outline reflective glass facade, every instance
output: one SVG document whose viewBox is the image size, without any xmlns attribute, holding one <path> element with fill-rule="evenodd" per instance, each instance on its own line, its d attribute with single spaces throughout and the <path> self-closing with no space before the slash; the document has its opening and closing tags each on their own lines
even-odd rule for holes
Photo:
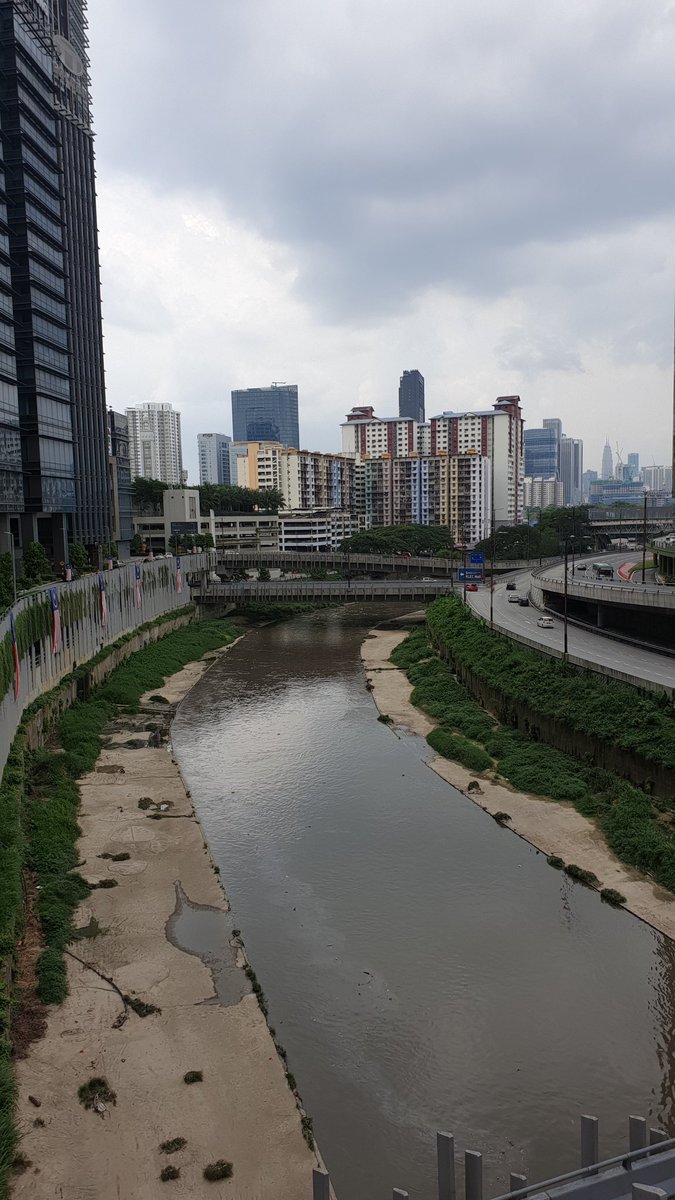
<svg viewBox="0 0 675 1200">
<path fill-rule="evenodd" d="M 298 385 L 272 384 L 269 388 L 255 388 L 232 391 L 233 441 L 238 442 L 277 442 L 288 447 L 299 448 Z"/>
<path fill-rule="evenodd" d="M 0 119 L 5 189 L 0 210 L 0 294 L 3 290 L 2 235 L 6 227 L 11 265 L 7 281 L 12 287 L 11 311 L 6 310 L 14 331 L 22 484 L 12 510 L 24 513 L 24 541 L 40 536 L 58 557 L 65 513 L 71 538 L 93 546 L 110 538 L 110 511 L 92 138 L 90 122 L 83 0 L 60 0 L 51 6 L 39 0 L 0 0 Z M 12 383 L 3 372 L 5 344 L 0 327 L 0 381 Z M 0 455 L 8 439 L 0 433 Z M 2 223 L 6 195 L 6 226 Z"/>
<path fill-rule="evenodd" d="M 560 439 L 556 427 L 526 429 L 524 433 L 525 463 L 525 476 L 529 477 L 558 478 L 559 470 L 559 451 Z"/>
<path fill-rule="evenodd" d="M 418 369 L 405 370 L 400 378 L 399 391 L 399 417 L 416 420 L 419 424 L 425 422 L 425 387 L 424 378 Z"/>
</svg>

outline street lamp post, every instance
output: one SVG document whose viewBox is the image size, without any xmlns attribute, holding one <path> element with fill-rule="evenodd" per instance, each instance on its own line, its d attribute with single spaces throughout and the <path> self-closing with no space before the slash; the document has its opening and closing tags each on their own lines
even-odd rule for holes
<svg viewBox="0 0 675 1200">
<path fill-rule="evenodd" d="M 645 490 L 643 498 L 643 539 L 642 562 L 641 581 L 643 585 L 645 584 L 646 562 L 647 521 L 647 491 Z"/>
<path fill-rule="evenodd" d="M 568 653 L 568 549 L 569 541 L 566 537 L 564 547 L 564 630 L 563 661 L 567 661 Z"/>
<path fill-rule="evenodd" d="M 16 605 L 17 597 L 16 566 L 15 559 L 15 554 L 14 537 L 12 531 L 6 531 L 5 535 L 9 541 L 10 547 L 10 552 L 12 567 L 13 589 L 13 601 Z"/>
</svg>

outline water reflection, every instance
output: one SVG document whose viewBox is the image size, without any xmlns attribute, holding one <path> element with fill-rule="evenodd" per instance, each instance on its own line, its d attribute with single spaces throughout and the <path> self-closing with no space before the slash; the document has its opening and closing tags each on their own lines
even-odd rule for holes
<svg viewBox="0 0 675 1200">
<path fill-rule="evenodd" d="M 497 825 L 425 767 L 419 738 L 397 738 L 377 720 L 358 659 L 359 644 L 376 613 L 356 608 L 315 614 L 254 632 L 213 668 L 181 708 L 174 729 L 174 743 L 249 952 L 270 1001 L 270 1018 L 287 1050 L 341 1200 L 389 1196 L 393 1182 L 418 1196 L 432 1196 L 434 1129 L 451 1128 L 460 1143 L 486 1152 L 490 1188 L 503 1188 L 512 1169 L 536 1178 L 577 1165 L 579 1112 L 594 1112 L 601 1118 L 601 1150 L 608 1155 L 625 1148 L 627 1114 L 652 1112 L 670 1128 L 673 1117 L 673 945 L 548 867 L 544 857 Z"/>
</svg>

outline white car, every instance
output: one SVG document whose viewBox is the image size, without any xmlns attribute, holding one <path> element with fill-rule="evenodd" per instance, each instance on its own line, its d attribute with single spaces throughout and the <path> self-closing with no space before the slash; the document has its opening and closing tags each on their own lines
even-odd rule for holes
<svg viewBox="0 0 675 1200">
<path fill-rule="evenodd" d="M 511 592 L 508 597 L 508 603 L 520 603 L 520 597 L 516 592 Z"/>
<path fill-rule="evenodd" d="M 554 628 L 554 621 L 550 617 L 542 616 L 537 619 L 537 626 L 543 628 Z"/>
</svg>

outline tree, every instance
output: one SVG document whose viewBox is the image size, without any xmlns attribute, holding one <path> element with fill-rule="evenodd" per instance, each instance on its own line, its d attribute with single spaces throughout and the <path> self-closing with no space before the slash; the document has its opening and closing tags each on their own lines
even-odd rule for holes
<svg viewBox="0 0 675 1200">
<path fill-rule="evenodd" d="M 160 480 L 137 477 L 132 482 L 132 494 L 135 508 L 139 513 L 157 515 L 161 514 L 163 510 L 163 494 L 169 486 Z"/>
<path fill-rule="evenodd" d="M 43 547 L 38 542 L 31 542 L 24 553 L 22 568 L 22 582 L 24 587 L 29 588 L 54 578 L 50 564 Z"/>
<path fill-rule="evenodd" d="M 377 553 L 387 555 L 406 553 L 413 555 L 447 556 L 453 548 L 453 539 L 450 529 L 446 526 L 403 525 L 377 528 L 355 534 L 343 541 L 340 548 L 344 553 Z"/>
<path fill-rule="evenodd" d="M 271 578 L 269 569 L 265 566 L 260 566 L 258 573 L 258 581 L 263 582 L 269 582 Z"/>
<path fill-rule="evenodd" d="M 13 603 L 14 594 L 13 581 L 12 558 L 10 552 L 0 554 L 0 610 L 7 608 Z"/>
<path fill-rule="evenodd" d="M 212 535 L 210 532 L 205 534 L 198 534 L 195 539 L 196 545 L 201 549 L 208 549 L 214 547 L 214 540 Z"/>
<path fill-rule="evenodd" d="M 133 556 L 140 556 L 143 552 L 143 542 L 140 533 L 135 533 L 132 538 L 130 544 L 130 554 Z"/>
<path fill-rule="evenodd" d="M 285 500 L 283 494 L 280 489 L 277 488 L 261 489 L 258 493 L 257 507 L 268 512 L 276 513 L 285 506 Z"/>
<path fill-rule="evenodd" d="M 87 552 L 83 544 L 79 543 L 73 543 L 70 547 L 70 563 L 80 575 L 89 572 L 92 568 Z"/>
</svg>

